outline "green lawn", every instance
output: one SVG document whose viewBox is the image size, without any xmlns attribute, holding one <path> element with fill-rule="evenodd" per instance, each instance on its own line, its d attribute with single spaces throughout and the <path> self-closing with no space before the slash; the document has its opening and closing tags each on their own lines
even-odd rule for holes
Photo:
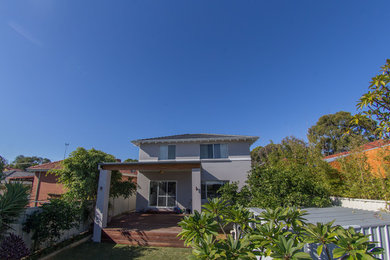
<svg viewBox="0 0 390 260">
<path fill-rule="evenodd" d="M 119 245 L 107 243 L 96 243 L 88 242 L 78 246 L 64 251 L 52 258 L 53 260 L 84 259 L 82 260 L 97 259 L 127 259 L 125 260 L 134 259 L 140 259 L 144 260 L 149 259 L 187 259 L 187 256 L 191 254 L 191 249 L 185 248 L 178 248 L 156 247 L 143 247 L 123 245 Z"/>
</svg>

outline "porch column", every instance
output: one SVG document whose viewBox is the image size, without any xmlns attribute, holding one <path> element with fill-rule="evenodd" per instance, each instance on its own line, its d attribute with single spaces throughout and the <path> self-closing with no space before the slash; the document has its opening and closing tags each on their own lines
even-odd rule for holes
<svg viewBox="0 0 390 260">
<path fill-rule="evenodd" d="M 196 209 L 196 211 L 201 212 L 201 169 L 199 168 L 193 168 L 192 171 L 192 213 L 194 213 Z"/>
<path fill-rule="evenodd" d="M 97 198 L 95 212 L 94 225 L 93 236 L 92 240 L 95 242 L 101 242 L 101 232 L 103 228 L 107 226 L 108 208 L 109 196 L 111 176 L 111 171 L 105 170 L 100 169 L 98 188 L 97 194 Z"/>
</svg>

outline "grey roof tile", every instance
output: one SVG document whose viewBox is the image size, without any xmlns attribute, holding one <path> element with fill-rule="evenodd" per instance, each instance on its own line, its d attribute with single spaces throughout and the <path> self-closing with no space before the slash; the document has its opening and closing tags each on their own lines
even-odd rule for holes
<svg viewBox="0 0 390 260">
<path fill-rule="evenodd" d="M 245 139 L 253 141 L 253 142 L 257 140 L 258 138 L 257 136 L 235 135 L 213 134 L 183 134 L 179 135 L 175 135 L 158 137 L 133 140 L 132 143 L 138 145 L 144 143 L 161 143 L 170 141 L 174 142 L 183 141 L 188 141 L 205 140 L 209 139 L 210 140 L 235 140 Z"/>
</svg>

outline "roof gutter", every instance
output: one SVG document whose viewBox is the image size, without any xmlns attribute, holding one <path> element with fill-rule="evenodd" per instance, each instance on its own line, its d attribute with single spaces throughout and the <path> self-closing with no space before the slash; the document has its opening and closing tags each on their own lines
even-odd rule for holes
<svg viewBox="0 0 390 260">
<path fill-rule="evenodd" d="M 175 143 L 194 143 L 211 142 L 222 141 L 220 142 L 239 141 L 249 141 L 253 143 L 259 139 L 259 137 L 253 137 L 250 136 L 246 137 L 232 137 L 228 138 L 224 137 L 218 138 L 199 138 L 179 139 L 155 139 L 157 140 L 152 139 L 148 140 L 148 139 L 144 140 L 140 139 L 141 140 L 134 140 L 130 142 L 137 146 L 138 146 L 142 144 L 154 144 Z"/>
</svg>

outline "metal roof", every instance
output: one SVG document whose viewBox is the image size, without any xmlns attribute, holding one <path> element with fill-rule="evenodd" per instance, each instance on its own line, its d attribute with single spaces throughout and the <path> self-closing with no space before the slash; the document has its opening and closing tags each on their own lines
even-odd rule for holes
<svg viewBox="0 0 390 260">
<path fill-rule="evenodd" d="M 32 178 L 34 177 L 34 173 L 21 170 L 11 170 L 13 171 L 9 171 L 3 172 L 6 178 L 15 178 L 19 177 L 26 178 Z"/>
<path fill-rule="evenodd" d="M 340 207 L 329 207 L 327 208 L 308 208 L 302 209 L 307 211 L 308 215 L 304 216 L 306 218 L 308 223 L 316 224 L 318 222 L 322 223 L 326 223 L 335 220 L 334 225 L 339 225 L 345 228 L 350 227 L 359 228 L 372 227 L 386 225 L 390 225 L 390 214 L 385 212 L 377 211 L 371 211 L 348 208 Z M 265 209 L 255 208 L 250 208 L 248 209 L 256 215 L 259 215 Z"/>
<path fill-rule="evenodd" d="M 249 141 L 252 143 L 256 141 L 259 137 L 255 136 L 237 135 L 210 134 L 182 134 L 180 135 L 175 135 L 143 139 L 133 140 L 132 143 L 138 146 L 141 144 L 154 143 L 165 143 L 186 142 L 201 142 L 224 141 Z"/>
</svg>

